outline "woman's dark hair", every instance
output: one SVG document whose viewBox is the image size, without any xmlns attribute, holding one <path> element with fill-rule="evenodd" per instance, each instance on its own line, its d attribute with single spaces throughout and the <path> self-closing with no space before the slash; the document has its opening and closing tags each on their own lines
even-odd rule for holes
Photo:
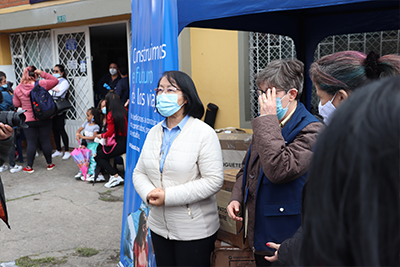
<svg viewBox="0 0 400 267">
<path fill-rule="evenodd" d="M 318 86 L 319 89 L 324 91 L 331 95 L 342 89 L 351 92 L 363 85 L 375 79 L 396 75 L 400 74 L 400 56 L 392 54 L 380 57 L 372 51 L 367 55 L 361 52 L 355 51 L 342 51 L 333 54 L 327 55 L 319 59 L 315 62 L 311 64 L 309 72 L 310 77 L 314 85 Z"/>
<path fill-rule="evenodd" d="M 303 233 L 300 254 L 300 266 L 308 265 L 313 266 L 399 266 L 400 237 L 399 232 L 400 214 L 399 192 L 400 164 L 400 75 L 375 81 L 361 88 L 339 107 L 331 122 L 318 139 L 304 192 Z"/>
<path fill-rule="evenodd" d="M 147 224 L 146 223 L 146 215 L 144 211 L 142 210 L 139 216 L 139 220 L 137 234 L 135 240 L 135 241 L 138 245 L 139 249 L 143 244 L 144 238 L 146 237 L 147 233 L 143 231 L 143 225 Z"/>
<path fill-rule="evenodd" d="M 21 79 L 21 83 L 24 84 L 34 81 L 35 81 L 39 78 L 38 77 L 35 72 L 36 69 L 38 69 L 34 66 L 33 65 L 26 67 L 23 71 L 23 73 Z"/>
<path fill-rule="evenodd" d="M 94 119 L 94 123 L 100 126 L 100 129 L 103 125 L 103 121 L 101 116 L 101 112 L 96 108 L 94 107 L 90 107 L 88 111 L 93 115 Z"/>
<path fill-rule="evenodd" d="M 0 71 L 0 81 L 4 78 L 6 78 L 6 74 L 4 72 Z"/>
<path fill-rule="evenodd" d="M 102 113 L 102 109 L 101 111 L 102 107 L 101 106 L 103 101 L 105 101 L 105 99 L 101 99 L 98 103 L 97 108 L 100 112 L 101 114 L 100 113 L 102 122 L 103 120 L 106 115 Z"/>
<path fill-rule="evenodd" d="M 179 71 L 165 71 L 159 81 L 157 86 L 159 86 L 160 82 L 163 77 L 166 77 L 169 82 L 173 85 L 175 85 L 182 91 L 183 95 L 188 102 L 184 105 L 184 115 L 188 114 L 193 117 L 199 119 L 203 118 L 204 112 L 204 107 L 199 97 L 195 86 L 191 78 L 186 73 Z"/>
<path fill-rule="evenodd" d="M 58 67 L 61 73 L 62 71 L 62 74 L 63 72 L 62 77 L 66 79 L 67 77 L 66 73 L 65 68 L 63 65 L 59 64 L 58 64 L 54 66 L 57 67 Z"/>
<path fill-rule="evenodd" d="M 126 119 L 127 121 L 127 112 L 120 100 L 120 99 L 119 95 L 115 92 L 110 92 L 105 95 L 107 115 L 110 111 L 114 119 L 115 129 L 115 136 L 118 137 L 119 135 L 123 135 L 127 130 L 125 122 Z"/>
</svg>

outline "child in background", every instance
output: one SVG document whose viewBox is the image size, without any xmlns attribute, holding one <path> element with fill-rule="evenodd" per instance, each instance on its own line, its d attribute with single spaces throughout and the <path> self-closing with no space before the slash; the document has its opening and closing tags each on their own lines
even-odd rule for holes
<svg viewBox="0 0 400 267">
<path fill-rule="evenodd" d="M 100 130 L 102 124 L 100 111 L 96 108 L 92 107 L 87 111 L 87 120 L 77 131 L 76 135 L 76 139 L 78 142 L 82 139 L 81 147 L 87 147 L 91 152 L 91 158 L 86 181 L 93 181 L 94 173 L 96 165 L 96 161 L 94 159 L 94 155 L 96 154 L 98 143 L 94 142 L 95 136 Z M 74 178 L 77 179 L 86 180 L 80 170 L 79 173 Z M 104 178 L 98 177 L 96 181 L 104 181 Z M 84 130 L 83 134 L 80 133 Z"/>
</svg>

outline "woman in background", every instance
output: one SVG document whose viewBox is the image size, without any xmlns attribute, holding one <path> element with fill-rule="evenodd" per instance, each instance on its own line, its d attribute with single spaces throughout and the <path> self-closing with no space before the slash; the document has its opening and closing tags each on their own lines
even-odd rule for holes
<svg viewBox="0 0 400 267">
<path fill-rule="evenodd" d="M 114 138 L 116 143 L 114 146 L 100 145 L 97 148 L 97 152 L 95 159 L 97 163 L 96 170 L 105 169 L 110 175 L 110 179 L 104 186 L 108 188 L 116 186 L 124 182 L 124 179 L 119 175 L 117 170 L 110 164 L 109 159 L 114 158 L 123 154 L 126 152 L 127 130 L 127 112 L 120 100 L 118 94 L 114 92 L 109 92 L 105 98 L 106 106 L 107 130 L 105 133 L 97 134 L 96 137 L 101 138 Z M 95 176 L 100 172 L 96 171 Z M 99 175 L 100 177 L 105 178 Z"/>
<path fill-rule="evenodd" d="M 20 84 L 15 88 L 14 93 L 13 103 L 15 107 L 22 107 L 23 110 L 26 110 L 25 114 L 26 118 L 26 123 L 29 127 L 24 130 L 27 142 L 27 165 L 23 170 L 24 172 L 33 173 L 33 165 L 36 152 L 36 146 L 39 139 L 47 164 L 47 170 L 51 170 L 56 166 L 52 162 L 52 158 L 51 154 L 52 152 L 51 139 L 52 119 L 42 120 L 37 120 L 34 116 L 30 99 L 30 92 L 35 86 L 35 82 L 38 81 L 39 85 L 47 90 L 51 89 L 59 83 L 58 79 L 51 75 L 43 71 L 38 69 L 34 66 L 29 66 L 24 69 Z M 40 76 L 45 80 L 38 80 Z"/>
<path fill-rule="evenodd" d="M 320 100 L 319 107 L 319 113 L 324 119 L 325 124 L 329 124 L 331 116 L 340 103 L 345 100 L 359 87 L 375 79 L 400 74 L 400 55 L 388 55 L 380 57 L 375 53 L 371 52 L 367 55 L 361 52 L 355 51 L 344 51 L 328 55 L 323 57 L 311 64 L 310 71 L 310 77 L 316 88 L 316 93 Z"/>
<path fill-rule="evenodd" d="M 65 129 L 65 123 L 66 115 L 68 111 L 63 112 L 55 115 L 52 119 L 52 127 L 54 139 L 56 146 L 56 151 L 52 155 L 53 158 L 61 155 L 63 160 L 67 159 L 71 156 L 69 150 L 69 141 L 68 136 Z M 48 92 L 53 96 L 53 99 L 65 98 L 68 94 L 69 84 L 66 78 L 67 78 L 64 66 L 59 64 L 53 68 L 53 76 L 59 80 L 58 85 Z M 64 144 L 65 152 L 63 156 L 61 145 L 61 141 L 60 136 Z"/>
<path fill-rule="evenodd" d="M 330 124 L 318 139 L 312 165 L 308 176 L 307 189 L 303 203 L 303 236 L 299 256 L 301 266 L 399 266 L 400 236 L 399 232 L 400 218 L 399 186 L 400 138 L 400 76 L 380 80 L 361 88 L 337 110 Z"/>
</svg>

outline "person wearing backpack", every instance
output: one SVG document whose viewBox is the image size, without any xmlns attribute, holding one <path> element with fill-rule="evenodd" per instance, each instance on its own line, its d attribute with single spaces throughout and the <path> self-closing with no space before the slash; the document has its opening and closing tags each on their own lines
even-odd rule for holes
<svg viewBox="0 0 400 267">
<path fill-rule="evenodd" d="M 62 156 L 62 159 L 65 160 L 71 156 L 69 150 L 69 138 L 65 129 L 65 123 L 66 115 L 68 110 L 57 114 L 52 118 L 52 126 L 53 134 L 56 146 L 56 151 L 52 155 L 53 158 L 58 156 Z M 57 64 L 53 69 L 53 76 L 59 79 L 59 84 L 48 92 L 52 95 L 54 100 L 61 98 L 63 99 L 68 98 L 68 94 L 69 84 L 66 78 L 67 78 L 64 65 Z M 61 137 L 64 144 L 65 150 L 64 156 L 61 147 Z"/>
<path fill-rule="evenodd" d="M 51 152 L 52 154 L 51 137 L 52 123 L 51 118 L 41 120 L 37 119 L 34 113 L 30 99 L 31 91 L 35 88 L 36 84 L 48 91 L 58 84 L 58 79 L 52 75 L 38 69 L 34 66 L 29 66 L 24 69 L 20 84 L 15 88 L 14 93 L 13 103 L 15 107 L 20 107 L 25 110 L 26 122 L 29 127 L 24 130 L 27 142 L 27 165 L 23 170 L 24 172 L 33 173 L 33 165 L 36 152 L 36 146 L 39 139 L 41 144 L 43 153 L 47 163 L 47 170 L 52 170 L 55 166 L 52 162 Z M 38 80 L 40 76 L 44 80 Z"/>
</svg>

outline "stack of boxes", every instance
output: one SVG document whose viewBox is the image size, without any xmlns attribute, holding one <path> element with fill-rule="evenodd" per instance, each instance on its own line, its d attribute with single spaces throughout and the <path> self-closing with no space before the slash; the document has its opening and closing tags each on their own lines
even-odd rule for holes
<svg viewBox="0 0 400 267">
<path fill-rule="evenodd" d="M 243 235 L 242 222 L 238 222 L 231 219 L 228 215 L 226 207 L 229 203 L 233 187 L 236 181 L 236 175 L 242 166 L 243 160 L 250 145 L 252 135 L 244 133 L 228 133 L 224 132 L 218 134 L 222 150 L 224 170 L 224 183 L 222 189 L 216 194 L 220 221 L 220 228 L 217 234 L 217 240 L 212 260 L 213 266 L 229 266 L 233 267 L 240 266 L 256 266 L 254 260 L 253 253 L 250 249 L 247 242 L 243 242 Z"/>
</svg>

